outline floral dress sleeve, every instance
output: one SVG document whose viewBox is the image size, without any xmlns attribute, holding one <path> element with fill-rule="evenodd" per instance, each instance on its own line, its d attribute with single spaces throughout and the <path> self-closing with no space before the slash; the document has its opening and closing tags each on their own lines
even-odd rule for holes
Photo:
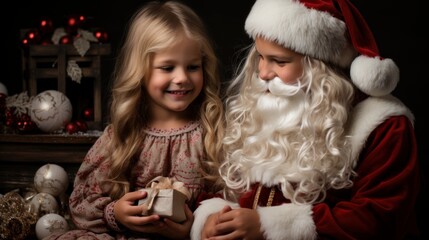
<svg viewBox="0 0 429 240">
<path fill-rule="evenodd" d="M 100 233 L 119 229 L 115 229 L 115 222 L 109 221 L 108 216 L 105 216 L 105 212 L 111 212 L 113 207 L 113 203 L 107 192 L 104 191 L 101 185 L 108 175 L 108 171 L 109 167 L 107 162 L 104 157 L 106 152 L 105 146 L 112 136 L 108 126 L 99 138 L 94 144 L 88 152 L 76 175 L 73 190 L 70 196 L 69 202 L 70 212 L 74 223 L 78 228 Z M 111 223 L 112 227 L 107 223 Z"/>
</svg>

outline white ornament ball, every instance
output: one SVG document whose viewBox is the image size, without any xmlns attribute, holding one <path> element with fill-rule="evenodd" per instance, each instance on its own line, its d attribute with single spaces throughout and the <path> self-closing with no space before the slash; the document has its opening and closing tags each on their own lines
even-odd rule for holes
<svg viewBox="0 0 429 240">
<path fill-rule="evenodd" d="M 32 213 L 39 217 L 49 213 L 59 213 L 59 206 L 57 201 L 54 196 L 51 195 L 47 193 L 38 193 L 31 199 L 30 204 L 30 209 Z"/>
<path fill-rule="evenodd" d="M 64 93 L 54 90 L 47 90 L 36 95 L 32 100 L 30 104 L 30 110 L 31 120 L 35 123 L 39 129 L 45 132 L 49 133 L 61 130 L 71 121 L 72 115 L 72 106 L 70 101 Z"/>
<path fill-rule="evenodd" d="M 36 223 L 35 230 L 37 238 L 40 240 L 54 233 L 63 233 L 69 230 L 68 224 L 65 218 L 58 214 L 52 213 L 45 215 L 38 219 Z"/>
<path fill-rule="evenodd" d="M 55 197 L 59 196 L 67 190 L 69 182 L 68 176 L 66 171 L 60 166 L 56 164 L 45 164 L 36 171 L 34 178 L 34 184 L 37 191 L 41 193 L 46 193 L 50 194 Z"/>
<path fill-rule="evenodd" d="M 2 93 L 6 95 L 7 96 L 8 95 L 8 91 L 6 87 L 3 83 L 0 82 L 0 93 Z"/>
</svg>

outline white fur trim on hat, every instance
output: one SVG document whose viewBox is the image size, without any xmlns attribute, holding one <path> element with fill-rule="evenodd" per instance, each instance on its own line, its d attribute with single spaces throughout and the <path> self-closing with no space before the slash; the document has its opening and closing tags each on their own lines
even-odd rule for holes
<svg viewBox="0 0 429 240">
<path fill-rule="evenodd" d="M 325 12 L 307 8 L 298 1 L 290 0 L 258 0 L 252 8 L 245 22 L 245 29 L 250 36 L 254 38 L 259 36 L 282 45 L 299 53 L 310 56 L 314 58 L 333 63 L 342 67 L 348 67 L 357 54 L 353 47 L 347 38 L 347 31 L 345 23 Z"/>
</svg>

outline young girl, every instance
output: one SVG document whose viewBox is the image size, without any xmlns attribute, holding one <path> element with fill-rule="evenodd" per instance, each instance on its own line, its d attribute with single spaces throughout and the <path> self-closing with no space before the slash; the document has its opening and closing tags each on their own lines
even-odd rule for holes
<svg viewBox="0 0 429 240">
<path fill-rule="evenodd" d="M 193 223 L 192 207 L 201 191 L 210 191 L 212 174 L 209 170 L 216 164 L 220 150 L 220 140 L 223 129 L 223 106 L 219 96 L 220 82 L 218 78 L 217 59 L 201 20 L 190 8 L 177 2 L 170 1 L 165 3 L 153 2 L 148 3 L 133 16 L 124 44 L 121 50 L 115 71 L 110 114 L 111 122 L 106 128 L 101 136 L 89 151 L 75 178 L 74 188 L 69 201 L 71 216 L 74 223 L 79 230 L 73 230 L 59 236 L 52 235 L 49 239 L 74 239 L 85 236 L 101 239 L 157 238 L 186 239 Z M 184 183 L 193 195 L 185 207 L 187 221 L 177 223 L 157 215 L 142 216 L 143 206 L 134 204 L 147 196 L 146 192 L 137 190 L 145 187 L 156 176 L 164 176 Z"/>
</svg>

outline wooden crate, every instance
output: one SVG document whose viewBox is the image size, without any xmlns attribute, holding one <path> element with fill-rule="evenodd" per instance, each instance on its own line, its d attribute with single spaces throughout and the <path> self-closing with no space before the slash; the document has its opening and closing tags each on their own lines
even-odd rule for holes
<svg viewBox="0 0 429 240">
<path fill-rule="evenodd" d="M 110 44 L 91 44 L 91 46 L 84 56 L 80 55 L 72 44 L 58 45 L 49 44 L 51 45 L 29 45 L 28 48 L 23 50 L 23 85 L 24 91 L 27 91 L 30 96 L 34 96 L 43 91 L 48 90 L 57 90 L 65 94 L 71 101 L 73 108 L 73 118 L 78 119 L 80 114 L 87 108 L 93 109 L 94 115 L 93 120 L 87 122 L 91 129 L 100 130 L 102 127 L 102 120 L 103 116 L 102 109 L 102 83 L 103 82 L 101 71 L 101 58 L 110 54 L 111 50 Z M 81 69 L 82 73 L 81 83 L 74 82 L 67 74 L 67 62 L 70 60 L 75 60 Z"/>
</svg>

